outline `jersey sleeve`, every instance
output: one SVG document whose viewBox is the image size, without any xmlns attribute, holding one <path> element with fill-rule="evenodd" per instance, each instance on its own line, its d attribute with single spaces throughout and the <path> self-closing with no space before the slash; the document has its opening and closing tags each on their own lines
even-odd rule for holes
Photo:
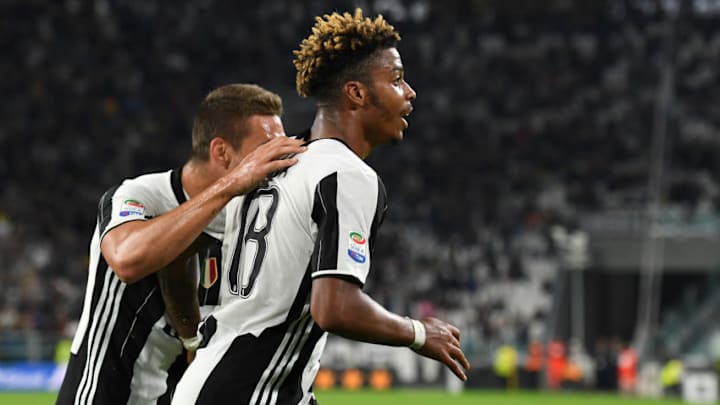
<svg viewBox="0 0 720 405">
<path fill-rule="evenodd" d="M 130 182 L 126 181 L 121 185 L 110 189 L 104 193 L 100 200 L 98 207 L 98 222 L 100 237 L 100 241 L 111 230 L 116 227 L 127 222 L 141 220 L 143 221 L 159 215 L 162 210 L 158 207 L 157 199 L 150 190 L 135 182 Z"/>
<path fill-rule="evenodd" d="M 312 217 L 318 227 L 318 233 L 311 261 L 312 277 L 341 277 L 364 286 L 370 267 L 372 246 L 375 233 L 383 218 L 386 207 L 385 189 L 376 174 L 367 170 L 342 170 L 334 173 L 322 179 L 315 188 Z"/>
</svg>

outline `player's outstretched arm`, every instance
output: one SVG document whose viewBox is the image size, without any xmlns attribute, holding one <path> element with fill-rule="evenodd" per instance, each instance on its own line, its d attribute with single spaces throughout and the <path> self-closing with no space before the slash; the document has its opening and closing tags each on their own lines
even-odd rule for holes
<svg viewBox="0 0 720 405">
<path fill-rule="evenodd" d="M 145 221 L 135 221 L 127 222 L 112 229 L 103 237 L 101 244 L 102 254 L 107 262 L 121 280 L 127 283 L 135 282 L 159 270 L 167 265 L 189 246 L 220 211 L 229 200 L 236 196 L 249 192 L 266 179 L 269 174 L 286 168 L 296 163 L 296 158 L 283 159 L 283 157 L 304 152 L 303 140 L 284 137 L 276 137 L 246 156 L 232 171 L 215 182 L 201 193 L 174 209 L 158 217 Z"/>
<path fill-rule="evenodd" d="M 422 328 L 425 334 L 425 339 L 421 347 L 412 349 L 419 354 L 440 361 L 453 371 L 456 376 L 465 382 L 467 378 L 462 368 L 469 369 L 470 365 L 460 347 L 460 332 L 456 327 L 434 318 L 425 318 L 420 321 L 414 321 L 400 316 L 387 310 L 362 291 L 358 285 L 340 278 L 330 277 L 320 277 L 313 280 L 311 298 L 311 313 L 318 326 L 324 330 L 349 339 L 373 343 L 396 346 L 410 346 L 417 342 L 416 327 Z M 423 326 L 413 325 L 413 322 L 419 322 Z"/>
</svg>

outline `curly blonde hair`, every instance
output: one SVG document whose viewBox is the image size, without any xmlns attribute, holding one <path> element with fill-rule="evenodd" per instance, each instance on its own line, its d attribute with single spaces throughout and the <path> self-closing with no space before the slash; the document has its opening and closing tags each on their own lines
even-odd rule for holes
<svg viewBox="0 0 720 405">
<path fill-rule="evenodd" d="M 311 34 L 301 42 L 300 49 L 293 52 L 296 57 L 293 63 L 297 69 L 296 82 L 297 92 L 304 97 L 313 97 L 323 100 L 336 96 L 342 84 L 347 80 L 369 80 L 368 64 L 369 56 L 378 50 L 395 47 L 401 38 L 394 28 L 380 14 L 373 20 L 363 17 L 362 10 L 358 7 L 353 15 L 348 12 L 341 14 L 336 12 L 316 18 Z"/>
</svg>

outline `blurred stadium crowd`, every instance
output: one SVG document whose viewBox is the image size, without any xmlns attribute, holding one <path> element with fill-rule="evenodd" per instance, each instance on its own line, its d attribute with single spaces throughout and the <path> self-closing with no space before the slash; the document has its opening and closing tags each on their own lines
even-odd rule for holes
<svg viewBox="0 0 720 405">
<path fill-rule="evenodd" d="M 314 106 L 295 95 L 292 53 L 317 14 L 359 6 L 385 15 L 399 30 L 407 78 L 418 94 L 404 144 L 380 149 L 368 159 L 386 183 L 391 204 L 368 287 L 370 293 L 394 311 L 418 316 L 442 312 L 463 327 L 470 353 L 504 342 L 523 342 L 543 335 L 551 309 L 554 279 L 566 261 L 559 233 L 581 231 L 584 214 L 620 208 L 643 210 L 646 202 L 651 143 L 663 65 L 675 66 L 665 195 L 667 204 L 680 210 L 685 221 L 701 221 L 716 215 L 719 199 L 720 160 L 719 109 L 720 17 L 716 8 L 677 10 L 678 18 L 670 18 L 657 1 L 582 2 L 582 8 L 563 2 L 544 2 L 547 7 L 534 7 L 532 1 L 518 1 L 513 9 L 492 1 L 381 0 L 361 2 L 267 1 L 248 6 L 243 2 L 189 2 L 108 0 L 43 2 L 34 0 L 3 2 L 1 16 L 0 86 L 5 99 L 0 112 L 0 337 L 36 332 L 52 337 L 70 333 L 79 314 L 86 279 L 87 253 L 100 194 L 125 177 L 180 166 L 186 157 L 194 108 L 209 89 L 228 82 L 256 82 L 284 96 L 286 131 L 297 132 L 309 125 Z"/>
</svg>

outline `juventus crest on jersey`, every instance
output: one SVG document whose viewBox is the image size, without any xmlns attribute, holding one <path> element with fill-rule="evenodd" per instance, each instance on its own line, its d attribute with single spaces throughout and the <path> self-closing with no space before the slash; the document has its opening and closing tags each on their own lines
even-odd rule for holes
<svg viewBox="0 0 720 405">
<path fill-rule="evenodd" d="M 206 341 L 179 384 L 172 404 L 314 404 L 312 387 L 325 342 L 325 334 L 313 321 L 310 315 L 309 302 L 312 279 L 318 277 L 342 277 L 364 285 L 369 269 L 374 236 L 386 210 L 386 199 L 384 187 L 375 172 L 338 139 L 322 139 L 310 143 L 306 152 L 298 156 L 298 164 L 271 180 L 267 186 L 243 198 L 236 198 L 226 207 L 227 217 L 223 251 L 225 257 L 221 305 L 202 326 Z"/>
<path fill-rule="evenodd" d="M 100 245 L 103 236 L 113 228 L 129 221 L 144 220 L 169 212 L 187 199 L 180 183 L 180 170 L 149 174 L 128 180 L 106 192 L 100 200 L 96 226 L 91 242 L 89 272 L 82 315 L 71 348 L 71 357 L 56 404 L 61 405 L 83 405 L 144 404 L 169 403 L 171 391 L 186 366 L 181 343 L 164 317 L 165 308 L 156 276 L 152 275 L 132 284 L 123 283 L 118 279 L 101 254 Z M 208 313 L 219 302 L 219 276 L 221 240 L 225 215 L 221 213 L 205 231 L 216 241 L 198 255 L 198 265 L 202 270 L 199 294 L 203 313 Z"/>
</svg>

